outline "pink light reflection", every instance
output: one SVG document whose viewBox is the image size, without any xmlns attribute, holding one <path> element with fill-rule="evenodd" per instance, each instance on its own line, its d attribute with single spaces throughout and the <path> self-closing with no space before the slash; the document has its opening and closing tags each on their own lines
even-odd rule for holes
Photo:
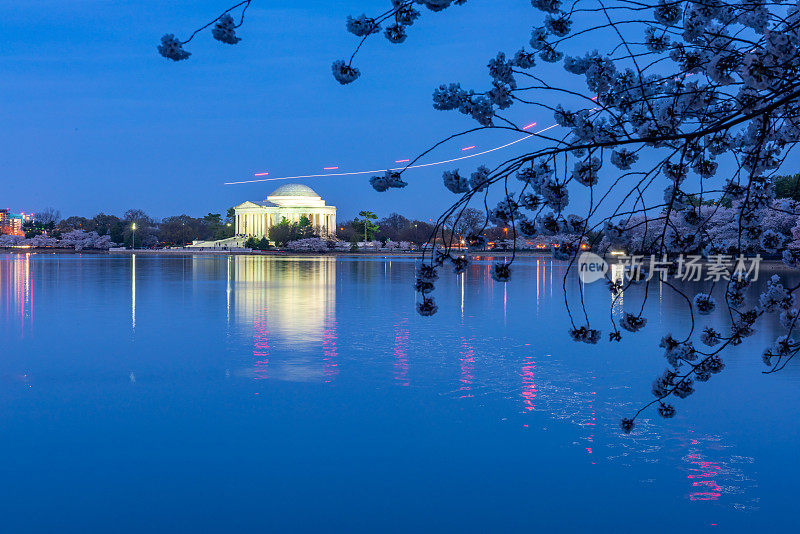
<svg viewBox="0 0 800 534">
<path fill-rule="evenodd" d="M 256 360 L 254 364 L 254 380 L 263 380 L 268 378 L 269 352 L 270 347 L 268 338 L 269 334 L 265 320 L 261 319 L 257 319 L 254 323 L 254 348 L 253 355 Z"/>
<path fill-rule="evenodd" d="M 523 385 L 522 394 L 524 410 L 526 412 L 534 411 L 535 407 L 534 400 L 537 395 L 537 391 L 534 374 L 535 370 L 535 362 L 531 356 L 526 356 L 522 363 L 521 373 Z"/>
<path fill-rule="evenodd" d="M 329 327 L 324 330 L 323 337 L 323 373 L 325 377 L 325 382 L 329 383 L 333 381 L 339 372 L 337 361 L 338 354 L 336 345 L 337 337 L 336 323 L 334 319 Z"/>
<path fill-rule="evenodd" d="M 589 407 L 591 414 L 591 418 L 589 422 L 585 423 L 585 426 L 594 427 L 596 424 L 596 411 L 594 405 L 596 399 L 597 391 L 590 391 L 591 399 L 589 403 Z M 594 440 L 594 435 L 593 430 L 587 438 L 590 446 L 586 448 L 587 454 L 592 455 L 593 454 Z M 593 460 L 590 464 L 594 465 L 597 463 Z M 593 380 L 597 377 L 593 376 L 591 377 Z"/>
<path fill-rule="evenodd" d="M 394 353 L 395 358 L 394 365 L 394 379 L 400 386 L 410 386 L 408 375 L 409 369 L 408 350 L 410 334 L 408 327 L 408 319 L 404 318 L 395 326 Z"/>
<path fill-rule="evenodd" d="M 688 478 L 692 483 L 692 487 L 697 489 L 689 494 L 690 501 L 718 501 L 722 494 L 722 488 L 715 480 L 720 473 L 721 467 L 718 463 L 706 460 L 702 457 L 699 447 L 690 448 L 690 454 L 686 456 L 690 464 Z M 701 445 L 698 440 L 692 439 L 690 445 Z"/>
<path fill-rule="evenodd" d="M 266 176 L 270 174 L 268 172 L 264 172 L 262 173 L 255 173 L 254 176 Z"/>
<path fill-rule="evenodd" d="M 474 356 L 475 354 L 474 349 L 471 345 L 467 343 L 466 339 L 462 338 L 462 348 L 460 356 L 460 379 L 461 385 L 460 390 L 463 394 L 459 398 L 470 398 L 474 396 L 471 393 L 471 389 L 474 382 L 475 362 Z"/>
<path fill-rule="evenodd" d="M 531 123 L 523 127 L 522 130 L 527 130 L 537 125 L 536 121 Z"/>
<path fill-rule="evenodd" d="M 471 150 L 477 147 L 474 145 L 466 147 L 465 147 L 460 150 L 465 151 Z"/>
<path fill-rule="evenodd" d="M 337 166 L 333 166 L 331 167 L 324 167 L 323 170 L 336 170 L 340 168 Z"/>
<path fill-rule="evenodd" d="M 25 338 L 27 327 L 32 324 L 33 316 L 33 296 L 34 274 L 30 267 L 30 254 L 14 254 L 10 258 L 6 257 L 0 264 L 0 271 L 4 276 L 4 282 L 0 288 L 0 295 L 5 296 L 6 319 L 16 316 L 19 320 L 20 334 Z"/>
</svg>

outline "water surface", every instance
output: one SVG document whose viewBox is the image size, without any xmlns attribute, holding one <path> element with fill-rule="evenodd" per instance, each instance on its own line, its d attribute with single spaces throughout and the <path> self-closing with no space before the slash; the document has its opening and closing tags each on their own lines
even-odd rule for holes
<svg viewBox="0 0 800 534">
<path fill-rule="evenodd" d="M 685 302 L 666 288 L 656 288 L 647 304 L 648 327 L 616 344 L 578 345 L 567 338 L 562 282 L 565 265 L 547 258 L 521 258 L 510 283 L 498 284 L 488 276 L 489 263 L 473 264 L 464 276 L 442 275 L 436 295 L 441 311 L 426 319 L 414 313 L 413 260 L 391 259 L 10 254 L 0 256 L 0 430 L 0 518 L 3 532 L 462 531 L 669 531 L 675 529 L 741 531 L 792 526 L 797 490 L 800 389 L 796 364 L 770 377 L 761 374 L 760 350 L 780 332 L 774 322 L 764 324 L 754 338 L 726 354 L 727 369 L 678 406 L 675 420 L 645 419 L 631 436 L 619 434 L 618 420 L 649 400 L 650 381 L 666 366 L 656 341 L 666 332 L 686 333 Z M 607 317 L 610 295 L 599 283 L 585 286 L 587 303 Z M 639 307 L 639 295 L 630 290 L 613 312 Z M 568 280 L 567 289 L 575 296 L 577 280 Z"/>
</svg>

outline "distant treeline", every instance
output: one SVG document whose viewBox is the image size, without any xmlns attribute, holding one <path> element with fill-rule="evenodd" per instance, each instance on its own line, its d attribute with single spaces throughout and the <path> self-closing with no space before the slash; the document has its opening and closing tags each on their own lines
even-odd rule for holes
<svg viewBox="0 0 800 534">
<path fill-rule="evenodd" d="M 393 213 L 379 220 L 373 212 L 363 211 L 356 218 L 340 223 L 337 229 L 337 237 L 347 242 L 379 241 L 384 242 L 388 241 L 401 242 L 405 241 L 419 245 L 428 242 L 434 230 L 434 224 L 428 221 L 409 219 L 397 213 Z M 449 239 L 451 234 L 455 234 L 455 238 L 464 239 L 471 234 L 485 234 L 487 239 L 502 239 L 505 231 L 502 227 L 486 226 L 486 218 L 484 212 L 471 208 L 466 208 L 457 221 L 450 221 L 445 226 L 445 237 Z"/>
<path fill-rule="evenodd" d="M 128 210 L 122 217 L 100 213 L 91 218 L 76 216 L 61 219 L 58 210 L 50 208 L 36 214 L 34 220 L 24 222 L 23 229 L 28 239 L 43 234 L 56 238 L 72 230 L 82 230 L 110 236 L 111 242 L 129 247 L 135 242 L 137 248 L 144 247 L 182 246 L 198 240 L 218 240 L 234 236 L 234 211 L 231 207 L 224 215 L 215 212 L 199 218 L 183 214 L 158 220 L 137 209 Z M 341 222 L 337 225 L 335 238 L 348 242 L 378 241 L 409 242 L 419 246 L 429 241 L 434 229 L 433 222 L 407 218 L 395 212 L 381 219 L 371 211 L 361 211 L 358 217 Z M 508 227 L 487 225 L 485 213 L 481 210 L 469 208 L 464 210 L 457 221 L 450 221 L 445 226 L 445 239 L 465 239 L 471 235 L 482 235 L 487 242 L 508 240 L 511 236 Z M 283 247 L 289 242 L 312 237 L 334 237 L 320 235 L 319 229 L 312 226 L 308 220 L 302 220 L 298 223 L 282 222 L 270 229 L 269 240 Z M 775 197 L 800 201 L 800 174 L 773 177 Z M 711 199 L 689 199 L 697 205 L 716 205 L 729 206 L 730 202 Z M 266 248 L 269 244 L 265 238 L 249 243 L 254 248 Z M 599 241 L 603 236 L 598 234 L 590 236 L 593 242 Z"/>
<path fill-rule="evenodd" d="M 234 208 L 229 209 L 225 215 L 214 213 L 198 218 L 184 214 L 165 218 L 159 221 L 139 209 L 129 209 L 122 217 L 101 213 L 93 217 L 71 216 L 61 220 L 59 211 L 49 208 L 36 214 L 34 220 L 26 222 L 23 228 L 28 239 L 40 235 L 58 238 L 63 234 L 73 230 L 81 230 L 109 236 L 112 242 L 130 248 L 135 242 L 136 248 L 182 246 L 198 240 L 218 240 L 234 236 Z M 283 221 L 270 229 L 269 240 L 283 247 L 289 242 L 310 237 L 331 237 L 351 243 L 365 240 L 370 241 L 405 241 L 419 245 L 426 243 L 432 234 L 434 226 L 431 222 L 407 218 L 395 212 L 381 219 L 371 212 L 361 211 L 358 217 L 338 223 L 335 236 L 323 236 L 307 219 L 296 222 Z M 455 232 L 457 238 L 463 238 L 472 233 L 483 232 L 488 239 L 503 239 L 503 228 L 484 228 L 485 216 L 479 210 L 469 209 L 452 229 L 449 225 L 446 233 Z M 268 244 L 265 238 L 248 243 L 254 248 L 266 248 Z"/>
<path fill-rule="evenodd" d="M 51 208 L 43 212 L 37 213 L 33 221 L 28 221 L 22 226 L 27 239 L 43 234 L 60 239 L 61 234 L 74 230 L 95 231 L 101 236 L 108 235 L 113 243 L 131 247 L 135 242 L 136 248 L 151 248 L 161 246 L 181 246 L 196 240 L 214 240 L 232 237 L 234 229 L 232 224 L 233 210 L 230 209 L 224 218 L 221 214 L 210 213 L 201 219 L 184 214 L 165 218 L 159 221 L 147 215 L 144 211 L 137 209 L 128 210 L 122 217 L 100 213 L 91 218 L 76 216 L 60 219 L 58 211 Z"/>
</svg>

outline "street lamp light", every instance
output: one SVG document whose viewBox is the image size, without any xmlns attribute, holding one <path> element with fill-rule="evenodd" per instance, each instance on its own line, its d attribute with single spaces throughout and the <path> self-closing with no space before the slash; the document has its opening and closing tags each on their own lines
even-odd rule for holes
<svg viewBox="0 0 800 534">
<path fill-rule="evenodd" d="M 135 250 L 135 235 L 136 225 L 135 221 L 132 225 L 132 249 Z"/>
</svg>

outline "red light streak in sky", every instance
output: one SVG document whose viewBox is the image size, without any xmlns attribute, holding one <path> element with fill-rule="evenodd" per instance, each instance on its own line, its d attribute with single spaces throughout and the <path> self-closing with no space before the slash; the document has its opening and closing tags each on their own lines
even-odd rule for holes
<svg viewBox="0 0 800 534">
<path fill-rule="evenodd" d="M 330 167 L 324 167 L 323 170 L 336 170 L 340 168 L 337 166 L 332 166 Z"/>
<path fill-rule="evenodd" d="M 527 130 L 537 125 L 536 121 L 527 125 L 522 128 L 523 130 Z"/>
<path fill-rule="evenodd" d="M 496 147 L 462 156 L 443 160 L 400 167 L 389 169 L 384 168 L 380 169 L 335 173 L 287 176 L 272 178 L 262 178 L 251 180 L 229 182 L 225 182 L 224 185 L 235 185 L 271 181 L 291 180 L 313 178 L 351 176 L 365 175 L 385 172 L 386 170 L 401 171 L 424 168 L 443 165 L 463 160 L 470 159 L 507 148 L 521 142 L 530 140 L 535 138 L 536 134 L 540 134 L 558 127 L 558 124 L 554 124 L 520 138 Z"/>
<path fill-rule="evenodd" d="M 264 172 L 262 173 L 255 173 L 254 176 L 266 176 L 270 174 L 268 172 Z"/>
<path fill-rule="evenodd" d="M 460 150 L 465 151 L 471 150 L 477 147 L 474 145 L 466 147 L 465 147 Z"/>
<path fill-rule="evenodd" d="M 399 160 L 396 160 L 395 163 L 403 163 L 410 162 L 410 159 L 403 159 Z"/>
</svg>

